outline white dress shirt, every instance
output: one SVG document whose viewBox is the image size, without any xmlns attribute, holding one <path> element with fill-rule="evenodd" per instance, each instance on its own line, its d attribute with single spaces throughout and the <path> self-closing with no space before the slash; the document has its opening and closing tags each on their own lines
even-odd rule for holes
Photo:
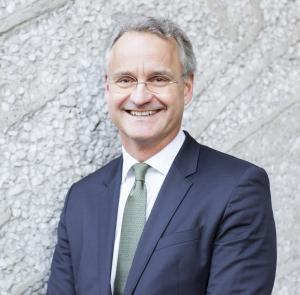
<svg viewBox="0 0 300 295">
<path fill-rule="evenodd" d="M 185 139 L 185 135 L 181 129 L 177 135 L 167 146 L 147 160 L 145 161 L 150 167 L 147 171 L 145 177 L 145 182 L 147 190 L 147 196 L 146 219 L 147 220 L 149 216 L 158 195 L 160 189 L 171 166 Z M 138 161 L 128 154 L 126 150 L 122 146 L 123 158 L 122 180 L 121 184 L 117 218 L 116 226 L 114 247 L 111 274 L 111 283 L 112 295 L 114 291 L 114 284 L 116 273 L 120 239 L 121 229 L 124 210 L 127 198 L 134 183 L 135 178 L 131 167 Z"/>
</svg>

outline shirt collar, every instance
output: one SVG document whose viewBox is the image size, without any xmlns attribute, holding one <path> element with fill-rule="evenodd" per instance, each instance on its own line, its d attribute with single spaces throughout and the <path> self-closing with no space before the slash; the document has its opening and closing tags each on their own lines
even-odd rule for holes
<svg viewBox="0 0 300 295">
<path fill-rule="evenodd" d="M 184 131 L 180 130 L 174 139 L 166 146 L 156 154 L 151 157 L 144 162 L 146 163 L 159 172 L 164 175 L 167 174 L 171 166 L 185 139 Z M 134 158 L 127 152 L 122 145 L 123 160 L 122 179 L 122 183 L 128 175 L 128 172 L 135 163 L 139 162 Z"/>
<path fill-rule="evenodd" d="M 123 146 L 122 145 L 123 160 L 122 177 L 122 183 L 123 183 L 128 175 L 128 173 L 131 168 L 134 164 L 138 163 L 138 161 L 134 158 L 127 152 Z"/>
</svg>

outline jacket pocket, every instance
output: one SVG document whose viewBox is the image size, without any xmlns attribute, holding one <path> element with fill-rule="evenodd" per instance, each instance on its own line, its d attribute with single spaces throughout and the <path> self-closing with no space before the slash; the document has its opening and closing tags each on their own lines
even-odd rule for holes
<svg viewBox="0 0 300 295">
<path fill-rule="evenodd" d="M 188 230 L 176 232 L 162 236 L 159 240 L 155 250 L 157 250 L 168 247 L 183 243 L 194 241 L 199 239 L 200 237 L 200 230 L 198 229 L 191 229 L 193 230 Z"/>
</svg>

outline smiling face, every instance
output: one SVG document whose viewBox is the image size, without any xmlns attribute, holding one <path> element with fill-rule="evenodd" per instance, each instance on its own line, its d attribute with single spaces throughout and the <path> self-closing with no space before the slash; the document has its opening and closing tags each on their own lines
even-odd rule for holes
<svg viewBox="0 0 300 295">
<path fill-rule="evenodd" d="M 133 150 L 139 149 L 152 151 L 149 155 L 156 153 L 170 142 L 176 135 L 180 129 L 184 107 L 192 98 L 193 77 L 182 79 L 183 72 L 178 49 L 176 41 L 172 38 L 166 39 L 161 38 L 156 35 L 151 33 L 133 32 L 127 32 L 115 43 L 110 53 L 108 64 L 108 68 L 106 82 L 106 97 L 108 104 L 109 113 L 114 123 L 118 127 L 122 144 L 129 153 L 134 154 Z M 163 79 L 169 81 L 177 81 L 177 83 L 170 83 L 166 86 L 161 88 L 155 93 L 149 91 L 145 84 L 141 83 L 130 91 L 122 89 L 111 83 L 116 81 L 123 86 L 135 80 L 142 82 L 148 81 L 158 83 Z"/>
</svg>

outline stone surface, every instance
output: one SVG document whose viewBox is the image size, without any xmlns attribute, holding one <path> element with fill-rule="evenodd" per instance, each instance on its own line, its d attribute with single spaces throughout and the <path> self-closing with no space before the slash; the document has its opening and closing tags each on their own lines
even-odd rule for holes
<svg viewBox="0 0 300 295">
<path fill-rule="evenodd" d="M 108 39 L 115 25 L 122 16 L 133 11 L 149 15 L 170 17 L 180 24 L 193 41 L 198 63 L 198 69 L 193 101 L 187 108 L 184 118 L 184 127 L 202 143 L 251 161 L 265 168 L 270 176 L 274 212 L 277 226 L 278 244 L 278 268 L 273 295 L 299 295 L 300 246 L 299 202 L 300 151 L 300 0 L 293 0 L 230 0 L 140 1 L 42 0 L 1 0 L 0 5 L 0 223 L 0 295 L 33 294 L 44 294 L 56 237 L 57 224 L 67 190 L 72 183 L 103 165 L 121 152 L 116 130 L 108 118 L 103 89 L 104 64 L 103 59 Z"/>
<path fill-rule="evenodd" d="M 6 14 L 1 15 L 0 22 L 0 34 L 6 33 L 6 32 L 31 20 L 38 17 L 43 14 L 58 8 L 66 4 L 68 0 L 54 0 L 50 1 L 44 0 L 40 0 L 28 3 L 26 6 L 20 7 L 16 9 L 17 5 L 13 2 L 6 3 Z"/>
</svg>

